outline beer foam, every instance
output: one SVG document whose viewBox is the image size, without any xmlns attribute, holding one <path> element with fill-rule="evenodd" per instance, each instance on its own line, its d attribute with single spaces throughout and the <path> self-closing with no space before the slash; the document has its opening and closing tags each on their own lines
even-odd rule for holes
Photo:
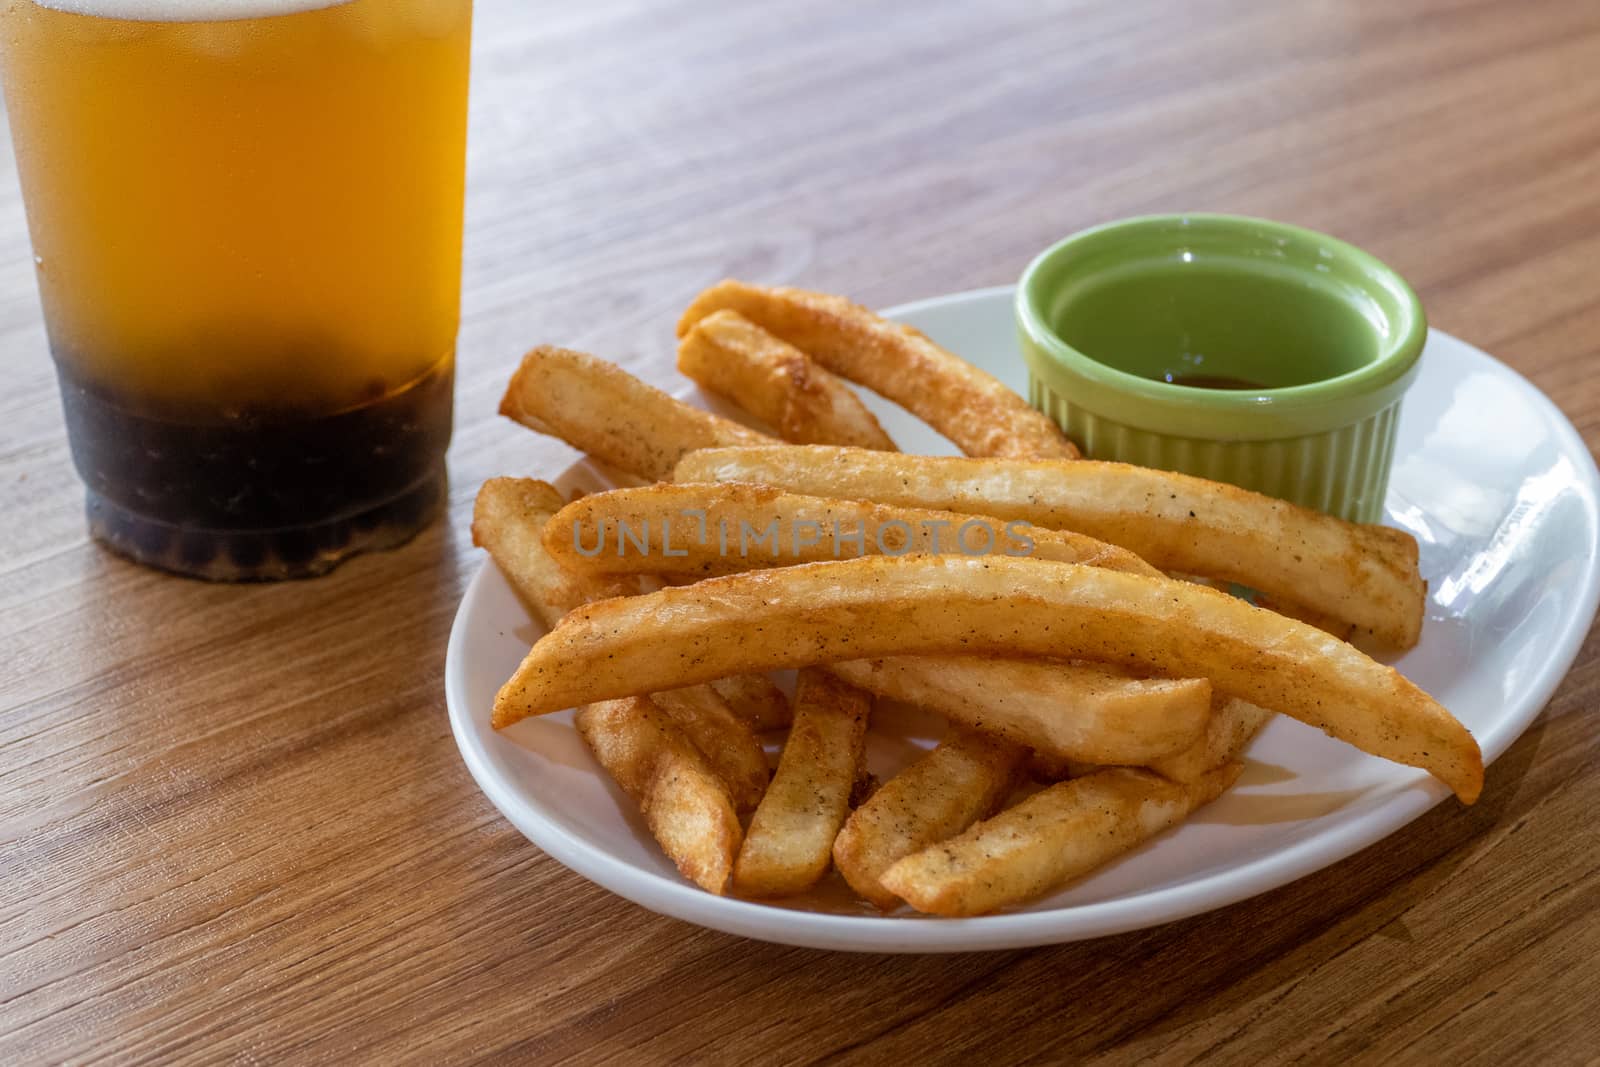
<svg viewBox="0 0 1600 1067">
<path fill-rule="evenodd" d="M 352 0 L 32 0 L 40 6 L 68 13 L 96 17 L 149 22 L 208 22 L 233 21 L 299 13 L 342 5 Z"/>
</svg>

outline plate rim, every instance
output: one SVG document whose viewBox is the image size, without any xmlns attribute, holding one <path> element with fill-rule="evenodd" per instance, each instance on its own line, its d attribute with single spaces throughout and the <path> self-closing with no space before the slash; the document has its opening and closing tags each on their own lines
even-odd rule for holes
<svg viewBox="0 0 1600 1067">
<path fill-rule="evenodd" d="M 931 953 L 1011 949 L 1101 937 L 1164 924 L 1234 904 L 1322 870 L 1397 832 L 1450 795 L 1448 788 L 1432 779 L 1395 794 L 1368 817 L 1331 828 L 1253 859 L 1164 887 L 1070 907 L 963 918 L 851 915 L 783 908 L 705 892 L 673 876 L 643 870 L 585 842 L 554 821 L 540 816 L 499 774 L 471 719 L 465 687 L 464 645 L 468 619 L 491 582 L 505 579 L 486 556 L 467 586 L 453 620 L 446 650 L 445 694 L 452 735 L 472 778 L 498 811 L 537 847 L 582 877 L 646 909 L 723 932 L 781 944 L 847 951 L 887 953 Z M 1600 605 L 1600 546 L 1592 546 L 1584 564 L 1582 596 L 1561 624 L 1545 669 L 1516 712 L 1492 723 L 1479 738 L 1486 765 L 1492 763 L 1534 722 L 1571 670 Z M 1435 327 L 1429 337 L 1439 336 L 1509 376 L 1541 412 L 1589 493 L 1591 528 L 1600 533 L 1600 519 L 1592 505 L 1600 493 L 1600 472 L 1586 443 L 1562 410 L 1523 374 L 1484 351 Z M 965 304 L 1012 298 L 1015 286 L 999 285 L 921 299 L 886 309 L 884 315 L 894 318 Z"/>
</svg>

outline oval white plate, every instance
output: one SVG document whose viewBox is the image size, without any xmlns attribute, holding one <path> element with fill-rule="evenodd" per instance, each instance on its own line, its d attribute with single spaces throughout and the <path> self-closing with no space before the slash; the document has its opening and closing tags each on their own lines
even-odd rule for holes
<svg viewBox="0 0 1600 1067">
<path fill-rule="evenodd" d="M 1443 786 L 1417 771 L 1371 758 L 1281 716 L 1253 744 L 1240 785 L 1181 827 L 1063 891 L 1015 912 L 961 920 L 877 914 L 826 892 L 797 908 L 712 896 L 683 881 L 655 845 L 625 797 L 601 773 L 570 725 L 570 712 L 524 722 L 498 735 L 487 726 L 492 697 L 539 633 L 493 565 L 486 563 L 471 583 L 456 617 L 447 652 L 446 690 L 452 729 L 470 772 L 497 808 L 533 842 L 577 873 L 652 910 L 730 933 L 800 946 L 872 952 L 930 952 L 1010 948 L 1094 937 L 1163 923 L 1241 900 L 1325 867 L 1398 829 L 1449 795 Z M 1395 665 L 1435 695 L 1474 732 L 1488 761 L 1500 755 L 1539 713 L 1572 663 L 1596 611 L 1598 475 L 1580 435 L 1548 399 L 1514 371 L 1461 341 L 1434 330 L 1423 355 L 1421 375 L 1405 402 L 1385 520 L 1417 535 L 1430 595 L 1421 644 Z M 941 297 L 888 311 L 1018 389 L 1025 390 L 1007 287 Z M 949 443 L 891 404 L 867 397 L 888 431 L 907 452 L 951 452 Z M 873 747 L 874 771 L 890 773 L 912 747 L 893 743 Z M 591 489 L 605 485 L 597 469 L 583 462 L 555 477 Z M 899 719 L 913 744 L 928 744 L 915 720 Z"/>
</svg>

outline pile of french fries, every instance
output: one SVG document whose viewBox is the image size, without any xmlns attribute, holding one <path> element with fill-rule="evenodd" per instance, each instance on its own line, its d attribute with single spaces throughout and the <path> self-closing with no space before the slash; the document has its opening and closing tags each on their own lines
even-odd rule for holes
<svg viewBox="0 0 1600 1067">
<path fill-rule="evenodd" d="M 472 531 L 547 631 L 495 699 L 493 726 L 576 707 L 576 728 L 684 876 L 710 892 L 771 899 L 806 892 L 836 868 L 854 892 L 879 907 L 965 917 L 1023 903 L 1060 887 L 1176 825 L 1235 783 L 1245 748 L 1273 713 L 1287 714 L 1374 755 L 1428 770 L 1471 804 L 1482 790 L 1482 758 L 1471 733 L 1427 694 L 1353 645 L 1409 648 L 1419 639 L 1425 591 L 1414 540 L 1396 529 L 1350 523 L 1230 486 L 1166 472 L 1082 459 L 1056 426 L 1000 383 L 917 333 L 835 296 L 725 281 L 697 296 L 679 323 L 679 369 L 771 430 L 769 435 L 680 402 L 590 355 L 548 346 L 529 352 L 509 383 L 500 411 L 532 429 L 562 438 L 634 484 L 569 500 L 545 482 L 501 477 L 483 485 Z M 949 729 L 939 744 L 880 785 L 864 763 L 875 700 L 901 701 L 945 718 Z M 847 381 L 893 399 L 957 445 L 965 458 L 901 455 Z M 788 731 L 771 773 L 760 735 Z M 792 700 L 770 673 L 797 669 Z"/>
</svg>

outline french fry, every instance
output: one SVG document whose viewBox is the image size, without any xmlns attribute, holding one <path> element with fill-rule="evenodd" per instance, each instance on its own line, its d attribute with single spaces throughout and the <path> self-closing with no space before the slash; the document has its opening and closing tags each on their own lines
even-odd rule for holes
<svg viewBox="0 0 1600 1067">
<path fill-rule="evenodd" d="M 1351 523 L 1260 494 L 1190 476 L 1117 463 L 917 456 L 820 446 L 709 449 L 687 455 L 675 469 L 677 482 L 757 482 L 804 494 L 851 498 L 906 507 L 935 508 L 1026 522 L 1051 529 L 1069 529 L 1128 549 L 1156 567 L 1238 582 L 1356 626 L 1397 647 L 1412 648 L 1420 634 L 1425 588 L 1417 569 L 1417 544 L 1410 535 L 1392 528 Z"/>
<path fill-rule="evenodd" d="M 1058 756 L 1043 754 L 1035 751 L 1030 752 L 1024 768 L 1029 777 L 1036 781 L 1051 784 L 1094 772 L 1101 769 L 1101 765 L 1063 759 Z"/>
<path fill-rule="evenodd" d="M 1203 679 L 1143 679 L 1120 674 L 1104 665 L 967 656 L 898 656 L 831 663 L 826 670 L 876 695 L 918 706 L 963 726 L 1057 758 L 1099 764 L 1137 765 L 1183 752 L 1201 740 L 1211 719 L 1211 684 Z"/>
<path fill-rule="evenodd" d="M 816 668 L 799 671 L 794 706 L 794 720 L 774 777 L 749 824 L 733 870 L 733 892 L 750 897 L 775 897 L 792 895 L 810 888 L 828 871 L 834 839 L 850 811 L 851 796 L 863 774 L 865 736 L 871 696 Z"/>
<path fill-rule="evenodd" d="M 1175 783 L 1148 771 L 1114 768 L 1055 784 L 951 839 L 930 846 L 895 863 L 880 876 L 882 885 L 919 911 L 944 916 L 973 916 L 1030 900 L 1086 874 L 1184 820 L 1192 811 L 1216 798 L 1236 780 L 1242 766 L 1231 762 L 1191 783 Z"/>
<path fill-rule="evenodd" d="M 736 810 L 741 813 L 754 812 L 768 786 L 770 774 L 765 752 L 751 725 L 734 713 L 710 683 L 657 691 L 650 694 L 653 701 L 684 733 L 727 787 Z"/>
<path fill-rule="evenodd" d="M 954 729 L 937 746 L 892 777 L 851 814 L 832 845 L 834 863 L 847 882 L 858 894 L 886 911 L 897 907 L 901 900 L 882 886 L 879 877 L 899 860 L 958 833 L 994 812 L 1012 788 L 1025 753 L 1006 742 Z"/>
<path fill-rule="evenodd" d="M 641 593 L 639 579 L 598 579 L 567 573 L 545 552 L 539 533 L 554 510 L 566 503 L 555 487 L 530 479 L 499 478 L 486 481 L 477 496 L 472 527 L 474 542 L 487 549 L 529 611 L 549 630 L 572 609 L 589 601 Z M 769 777 L 765 753 L 751 726 L 742 721 L 710 686 L 700 685 L 657 693 L 656 707 L 672 720 L 725 784 L 737 811 L 755 810 Z M 741 684 L 719 679 L 722 685 Z"/>
<path fill-rule="evenodd" d="M 1272 716 L 1273 712 L 1242 700 L 1224 698 L 1219 701 L 1202 736 L 1188 748 L 1172 755 L 1151 760 L 1146 764 L 1150 770 L 1172 781 L 1183 783 L 1196 781 L 1209 772 L 1239 757 Z"/>
<path fill-rule="evenodd" d="M 1272 597 L 1255 590 L 1249 590 L 1246 598 L 1258 606 L 1306 623 L 1342 640 L 1349 640 L 1355 635 L 1356 627 L 1332 616 L 1277 597 Z M 1164 572 L 1170 578 L 1198 583 L 1234 595 L 1246 595 L 1238 583 L 1169 570 Z"/>
<path fill-rule="evenodd" d="M 1316 627 L 1342 640 L 1350 640 L 1356 636 L 1357 627 L 1353 624 L 1323 612 L 1284 598 L 1258 594 L 1253 601 L 1259 606 Z M 1395 642 L 1391 635 L 1389 643 Z"/>
<path fill-rule="evenodd" d="M 1176 753 L 1147 761 L 1143 767 L 1176 782 L 1191 782 L 1222 765 L 1239 757 L 1274 714 L 1270 711 L 1234 698 L 1219 697 L 1204 731 L 1191 745 Z M 1052 781 L 1084 776 L 1113 765 L 1103 762 L 1064 760 L 1052 754 L 1035 752 L 1031 768 L 1039 778 Z"/>
<path fill-rule="evenodd" d="M 555 436 L 605 464 L 648 481 L 666 478 L 681 455 L 694 449 L 722 445 L 774 443 L 770 437 L 684 403 L 648 385 L 613 364 L 586 353 L 542 345 L 527 354 L 510 381 L 500 404 L 500 413 L 540 433 Z"/>
<path fill-rule="evenodd" d="M 553 515 L 566 505 L 566 498 L 550 484 L 531 479 L 495 478 L 485 482 L 476 499 L 472 531 L 474 545 L 487 549 L 531 614 L 548 630 L 577 605 L 614 596 L 636 595 L 644 590 L 637 576 L 608 577 L 572 573 L 545 551 L 540 536 Z M 755 731 L 783 728 L 790 723 L 789 698 L 764 675 L 737 675 L 711 681 L 710 688 Z"/>
<path fill-rule="evenodd" d="M 1202 680 L 1134 679 L 1097 666 L 969 657 L 895 657 L 881 660 L 839 663 L 830 668 L 840 677 L 877 694 L 925 707 L 950 719 L 1062 758 L 1104 764 L 1137 764 L 1177 752 L 1197 741 L 1210 715 L 1210 684 Z M 606 552 L 592 557 L 578 553 L 574 546 L 596 544 L 593 533 L 602 522 L 621 523 L 634 530 L 668 529 L 671 521 L 694 509 L 732 521 L 847 523 L 898 522 L 924 531 L 923 542 L 935 522 L 956 530 L 964 516 L 793 496 L 758 486 L 647 486 L 587 495 L 562 510 L 546 526 L 546 549 L 566 567 L 607 570 L 617 559 Z M 1085 537 L 1031 529 L 1038 557 L 1085 561 L 1140 573 L 1157 573 L 1131 554 Z M 700 545 L 694 536 L 684 539 L 683 557 L 654 553 L 648 558 L 665 566 L 719 558 L 716 544 Z M 622 556 L 623 564 L 638 566 L 642 556 Z"/>
<path fill-rule="evenodd" d="M 728 279 L 704 291 L 692 302 L 678 323 L 679 338 L 716 311 L 730 310 L 800 350 L 828 370 L 892 400 L 923 419 L 970 456 L 1045 456 L 1075 458 L 1079 453 L 1057 426 L 998 380 L 942 348 L 915 329 L 888 321 L 841 297 L 789 288 L 762 288 Z"/>
<path fill-rule="evenodd" d="M 872 554 L 902 555 L 927 552 L 974 556 L 996 554 L 1079 563 L 1158 577 L 1159 572 L 1130 551 L 1080 534 L 976 515 L 799 494 L 754 484 L 654 484 L 589 494 L 562 508 L 545 528 L 545 550 L 568 570 L 597 575 L 658 574 L 702 576 Z"/>
<path fill-rule="evenodd" d="M 684 876 L 712 894 L 723 894 L 740 846 L 741 828 L 725 786 L 669 718 L 649 698 L 637 698 L 599 702 L 580 708 L 574 720 L 578 731 L 601 765 L 639 807 L 654 838 Z"/>
<path fill-rule="evenodd" d="M 1165 676 L 1208 678 L 1216 691 L 1289 714 L 1369 753 L 1428 770 L 1470 804 L 1482 789 L 1482 758 L 1473 736 L 1438 703 L 1398 673 L 1321 631 L 1202 586 L 1065 563 L 995 557 L 872 557 L 744 573 L 580 607 L 537 643 L 496 697 L 493 724 L 503 727 L 527 715 L 755 670 L 768 670 L 890 655 L 980 653 L 1086 659 Z"/>
<path fill-rule="evenodd" d="M 474 544 L 487 550 L 529 612 L 548 630 L 574 607 L 598 598 L 638 594 L 643 590 L 638 578 L 579 575 L 564 569 L 545 549 L 541 535 L 550 518 L 567 503 L 563 494 L 543 481 L 519 478 L 492 478 L 484 483 L 476 498 L 471 533 Z"/>
<path fill-rule="evenodd" d="M 895 451 L 895 445 L 852 388 L 800 351 L 731 311 L 718 311 L 701 320 L 679 341 L 677 366 L 681 372 L 707 390 L 726 397 L 774 429 L 784 440 L 797 443 L 838 444 Z"/>
<path fill-rule="evenodd" d="M 713 680 L 709 685 L 737 715 L 757 731 L 767 731 L 788 727 L 792 721 L 792 711 L 790 701 L 783 691 L 764 675 L 746 673 Z"/>
</svg>

